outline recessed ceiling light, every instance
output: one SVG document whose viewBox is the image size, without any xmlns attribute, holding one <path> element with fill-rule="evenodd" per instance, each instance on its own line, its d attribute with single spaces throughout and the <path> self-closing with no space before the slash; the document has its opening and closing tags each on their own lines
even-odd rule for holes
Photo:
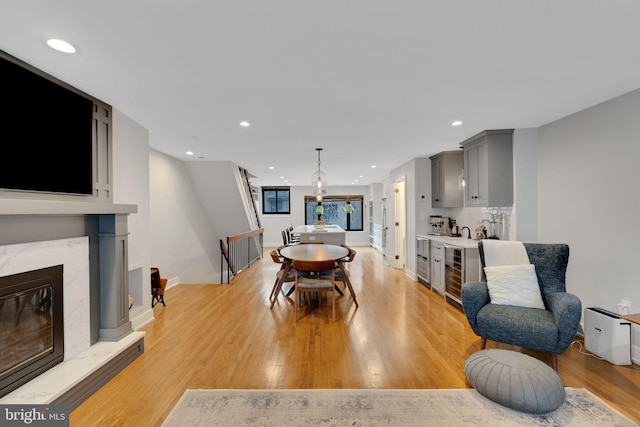
<svg viewBox="0 0 640 427">
<path fill-rule="evenodd" d="M 269 166 L 268 169 L 272 170 L 275 168 L 273 166 Z"/>
<path fill-rule="evenodd" d="M 187 151 L 186 153 L 187 155 L 192 156 L 194 153 L 191 151 Z"/>
<path fill-rule="evenodd" d="M 451 123 L 452 126 L 459 126 L 463 124 L 463 122 L 459 120 L 456 120 Z"/>
<path fill-rule="evenodd" d="M 376 165 L 371 165 L 371 168 L 376 168 Z"/>
<path fill-rule="evenodd" d="M 47 44 L 52 48 L 61 52 L 68 53 L 74 53 L 76 50 L 74 46 L 73 46 L 69 43 L 63 40 L 57 39 L 49 39 L 48 41 L 47 39 Z"/>
<path fill-rule="evenodd" d="M 246 121 L 242 121 L 241 123 L 240 121 L 240 126 L 245 127 L 249 127 L 250 125 L 250 123 Z"/>
<path fill-rule="evenodd" d="M 280 176 L 280 179 L 284 179 L 284 176 Z"/>
</svg>

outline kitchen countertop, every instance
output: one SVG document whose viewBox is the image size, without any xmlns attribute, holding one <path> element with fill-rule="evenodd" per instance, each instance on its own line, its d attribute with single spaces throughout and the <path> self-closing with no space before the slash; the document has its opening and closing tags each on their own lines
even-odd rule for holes
<svg viewBox="0 0 640 427">
<path fill-rule="evenodd" d="M 426 238 L 435 241 L 460 247 L 467 249 L 477 249 L 479 240 L 473 239 L 469 239 L 465 237 L 455 237 L 445 236 L 418 234 L 417 237 Z"/>
<path fill-rule="evenodd" d="M 312 225 L 299 225 L 293 229 L 292 233 L 297 234 L 302 234 L 325 233 L 345 233 L 345 230 L 340 227 L 336 225 L 326 225 L 322 228 L 316 228 Z"/>
</svg>

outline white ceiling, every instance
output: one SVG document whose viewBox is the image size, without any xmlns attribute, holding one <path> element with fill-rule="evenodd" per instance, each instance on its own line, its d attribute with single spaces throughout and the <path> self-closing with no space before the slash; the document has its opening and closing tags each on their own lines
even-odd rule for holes
<svg viewBox="0 0 640 427">
<path fill-rule="evenodd" d="M 309 185 L 318 160 L 315 148 L 322 147 L 322 169 L 327 173 L 329 185 L 350 184 L 362 174 L 358 184 L 378 182 L 391 170 L 416 157 L 427 157 L 440 151 L 457 149 L 459 142 L 485 129 L 537 127 L 640 87 L 640 2 L 633 0 L 255 0 L 2 0 L 0 7 L 0 49 L 15 56 L 114 106 L 149 130 L 151 147 L 182 160 L 230 160 L 250 170 L 257 185 L 281 185 L 283 175 L 293 185 Z M 77 46 L 78 53 L 70 55 L 51 50 L 44 42 L 50 38 L 62 38 Z M 243 119 L 252 123 L 248 129 L 238 126 Z M 451 127 L 452 120 L 463 120 L 461 127 Z"/>
</svg>

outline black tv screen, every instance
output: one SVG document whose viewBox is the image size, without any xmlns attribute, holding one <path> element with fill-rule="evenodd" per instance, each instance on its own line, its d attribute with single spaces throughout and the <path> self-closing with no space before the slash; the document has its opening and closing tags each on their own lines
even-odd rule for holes
<svg viewBox="0 0 640 427">
<path fill-rule="evenodd" d="M 36 72 L 0 51 L 0 189 L 90 195 L 93 188 L 92 163 L 92 117 L 93 101 L 79 92 L 59 83 L 53 78 Z"/>
</svg>

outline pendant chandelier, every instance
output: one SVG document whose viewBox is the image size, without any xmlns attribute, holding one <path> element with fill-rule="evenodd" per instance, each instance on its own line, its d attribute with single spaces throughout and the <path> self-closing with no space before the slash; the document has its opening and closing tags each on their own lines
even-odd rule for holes
<svg viewBox="0 0 640 427">
<path fill-rule="evenodd" d="M 327 180 L 326 175 L 321 169 L 321 164 L 320 153 L 322 150 L 322 148 L 316 148 L 318 155 L 318 167 L 317 172 L 312 173 L 312 190 L 317 202 L 322 202 L 323 198 L 327 195 Z"/>
</svg>

